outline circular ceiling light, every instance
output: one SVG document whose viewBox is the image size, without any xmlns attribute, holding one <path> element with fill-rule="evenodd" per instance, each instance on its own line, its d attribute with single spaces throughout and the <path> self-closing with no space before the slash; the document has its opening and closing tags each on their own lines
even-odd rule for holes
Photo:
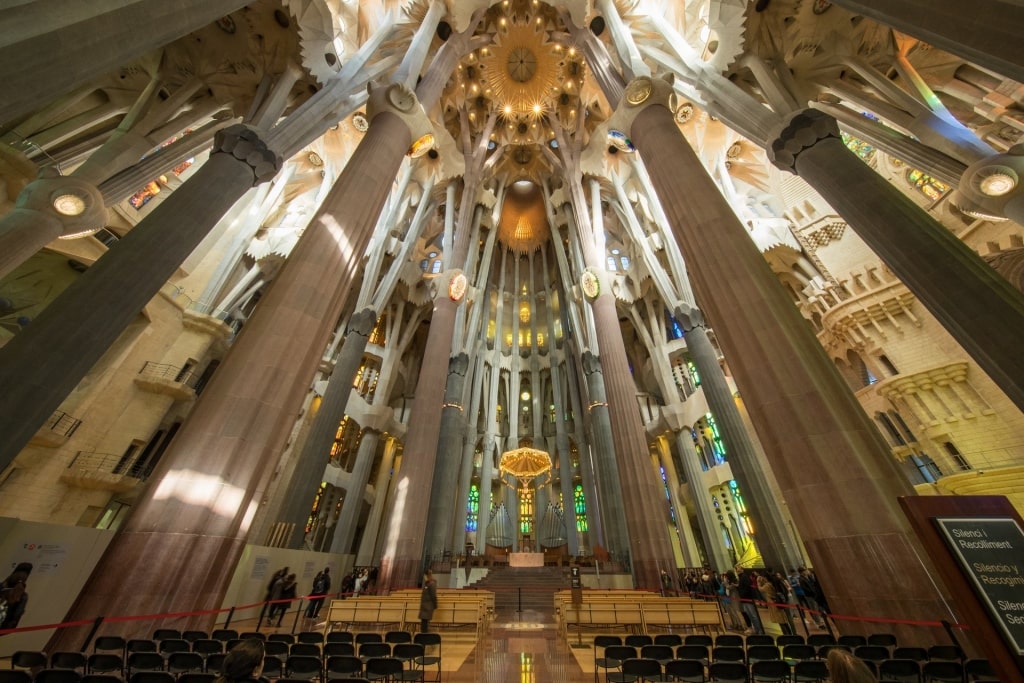
<svg viewBox="0 0 1024 683">
<path fill-rule="evenodd" d="M 65 193 L 57 196 L 53 199 L 53 206 L 56 211 L 62 215 L 71 217 L 80 215 L 86 210 L 86 201 L 80 196 L 73 193 Z"/>
<path fill-rule="evenodd" d="M 531 395 L 529 391 L 523 391 L 520 396 L 521 400 L 525 401 L 529 401 L 531 397 Z"/>
<path fill-rule="evenodd" d="M 1017 184 L 1017 176 L 1009 169 L 1000 167 L 991 169 L 992 170 L 979 180 L 979 188 L 983 194 L 993 197 L 997 197 L 1005 195 L 1014 190 Z"/>
</svg>

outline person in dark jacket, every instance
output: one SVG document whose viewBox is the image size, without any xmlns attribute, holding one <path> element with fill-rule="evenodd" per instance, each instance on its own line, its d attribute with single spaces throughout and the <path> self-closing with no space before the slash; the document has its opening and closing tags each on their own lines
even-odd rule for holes
<svg viewBox="0 0 1024 683">
<path fill-rule="evenodd" d="M 418 616 L 421 622 L 421 632 L 424 633 L 428 632 L 430 620 L 437 607 L 437 583 L 432 574 L 431 570 L 427 569 L 425 572 L 421 594 L 420 608 Z"/>
<path fill-rule="evenodd" d="M 31 563 L 24 562 L 17 565 L 12 573 L 0 585 L 0 629 L 17 628 L 18 624 L 26 609 L 28 600 L 27 585 L 27 580 L 33 568 Z"/>
<path fill-rule="evenodd" d="M 738 591 L 741 604 L 741 609 L 750 621 L 751 629 L 754 634 L 764 634 L 764 630 L 755 600 L 761 599 L 756 587 L 756 578 L 742 566 L 738 565 L 735 568 L 738 580 Z"/>
</svg>

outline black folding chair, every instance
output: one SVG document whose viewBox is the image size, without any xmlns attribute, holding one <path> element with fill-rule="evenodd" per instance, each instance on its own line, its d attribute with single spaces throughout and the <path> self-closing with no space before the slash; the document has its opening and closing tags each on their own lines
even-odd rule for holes
<svg viewBox="0 0 1024 683">
<path fill-rule="evenodd" d="M 901 683 L 920 683 L 921 679 L 921 669 L 918 662 L 910 659 L 889 659 L 879 663 L 878 668 L 880 681 Z"/>
<path fill-rule="evenodd" d="M 747 665 L 741 662 L 727 661 L 717 661 L 710 664 L 708 670 L 708 680 L 717 683 L 747 683 L 749 671 Z"/>
<path fill-rule="evenodd" d="M 323 650 L 323 657 L 340 656 L 355 656 L 355 647 L 353 643 L 349 642 L 325 642 Z"/>
<path fill-rule="evenodd" d="M 808 682 L 816 682 L 827 681 L 829 678 L 829 672 L 825 663 L 823 660 L 813 659 L 812 660 L 800 661 L 796 662 L 793 667 L 793 679 L 795 683 Z"/>
<path fill-rule="evenodd" d="M 922 675 L 924 683 L 960 683 L 964 678 L 964 668 L 961 662 L 953 660 L 934 660 L 924 663 L 922 670 Z"/>
<path fill-rule="evenodd" d="M 158 641 L 166 639 L 181 639 L 182 635 L 181 631 L 176 629 L 161 628 L 154 631 L 152 639 Z"/>
<path fill-rule="evenodd" d="M 66 669 L 75 670 L 84 674 L 87 664 L 87 655 L 81 652 L 75 651 L 57 651 L 50 655 L 49 667 L 52 669 Z"/>
<path fill-rule="evenodd" d="M 676 659 L 670 661 L 665 664 L 665 675 L 668 680 L 686 683 L 704 683 L 706 679 L 705 674 L 704 664 L 698 660 L 686 659 Z"/>
<path fill-rule="evenodd" d="M 362 675 L 364 669 L 362 660 L 353 655 L 340 655 L 328 657 L 326 664 L 326 673 L 328 680 L 339 677 L 350 678 L 354 675 Z"/>
<path fill-rule="evenodd" d="M 781 683 L 790 681 L 792 671 L 789 664 L 784 661 L 776 659 L 777 660 L 761 660 L 751 663 L 750 668 L 750 679 L 751 683 Z"/>
<path fill-rule="evenodd" d="M 11 655 L 11 669 L 35 670 L 47 668 L 48 660 L 46 653 L 39 651 L 18 650 Z"/>
<path fill-rule="evenodd" d="M 654 639 L 654 645 L 667 645 L 674 648 L 683 644 L 683 639 L 680 634 L 670 633 L 664 634 L 655 634 Z"/>
<path fill-rule="evenodd" d="M 701 661 L 705 666 L 710 660 L 708 647 L 703 645 L 684 644 L 676 648 L 675 655 L 675 659 L 689 660 Z"/>
<path fill-rule="evenodd" d="M 750 646 L 776 646 L 776 641 L 772 636 L 764 634 L 754 634 L 746 637 L 746 645 L 749 649 Z"/>
<path fill-rule="evenodd" d="M 429 633 L 418 633 L 414 635 L 414 643 L 423 645 L 424 649 L 424 654 L 417 663 L 424 671 L 424 677 L 428 668 L 436 666 L 436 676 L 426 680 L 434 681 L 432 683 L 440 683 L 442 672 L 441 665 L 442 661 L 441 650 L 442 639 L 439 633 L 427 632 Z"/>
<path fill-rule="evenodd" d="M 326 643 L 354 643 L 354 636 L 352 632 L 346 631 L 332 631 L 326 635 Z"/>
<path fill-rule="evenodd" d="M 403 672 L 404 666 L 401 661 L 393 657 L 375 657 L 368 660 L 365 665 L 365 671 L 364 676 L 371 681 L 382 681 L 386 683 L 394 683 L 401 680 L 401 675 Z"/>
<path fill-rule="evenodd" d="M 37 672 L 34 678 L 34 683 L 80 683 L 81 678 L 81 674 L 77 671 L 73 669 L 44 669 Z"/>
<path fill-rule="evenodd" d="M 126 639 L 120 636 L 99 636 L 93 642 L 94 648 L 93 652 L 105 652 L 118 654 L 124 657 L 126 644 Z"/>
<path fill-rule="evenodd" d="M 292 634 L 286 633 L 275 633 L 267 635 L 267 642 L 281 642 L 290 645 L 296 642 L 295 638 Z"/>
<path fill-rule="evenodd" d="M 177 675 L 185 673 L 203 673 L 205 666 L 205 659 L 201 654 L 194 652 L 174 652 L 169 655 L 167 659 L 167 670 L 171 673 Z"/>
<path fill-rule="evenodd" d="M 216 629 L 211 634 L 211 638 L 225 642 L 239 638 L 239 634 L 236 630 L 230 629 Z"/>
<path fill-rule="evenodd" d="M 322 677 L 322 660 L 318 657 L 303 655 L 293 655 L 288 657 L 285 663 L 285 673 L 287 677 L 297 679 L 308 680 Z"/>
</svg>

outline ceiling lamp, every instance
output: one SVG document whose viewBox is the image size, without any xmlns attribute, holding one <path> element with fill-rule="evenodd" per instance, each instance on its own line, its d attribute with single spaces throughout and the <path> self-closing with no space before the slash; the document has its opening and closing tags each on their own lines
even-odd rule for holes
<svg viewBox="0 0 1024 683">
<path fill-rule="evenodd" d="M 981 192 L 986 195 L 992 197 L 997 197 L 1005 195 L 1014 190 L 1018 181 L 1016 173 L 1010 168 L 999 166 L 984 169 L 979 173 L 978 186 Z"/>
<path fill-rule="evenodd" d="M 86 203 L 84 198 L 74 193 L 64 193 L 54 197 L 52 204 L 55 210 L 62 215 L 72 217 L 81 215 L 86 210 Z"/>
</svg>

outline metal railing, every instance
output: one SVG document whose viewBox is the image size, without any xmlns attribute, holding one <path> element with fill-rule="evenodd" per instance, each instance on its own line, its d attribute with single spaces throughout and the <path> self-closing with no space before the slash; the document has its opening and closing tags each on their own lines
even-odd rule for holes
<svg viewBox="0 0 1024 683">
<path fill-rule="evenodd" d="M 48 430 L 62 437 L 71 437 L 73 434 L 82 423 L 82 421 L 62 411 L 56 411 L 51 416 L 44 426 Z"/>
<path fill-rule="evenodd" d="M 195 389 L 199 376 L 190 369 L 181 367 L 147 361 L 144 365 L 139 374 L 147 377 L 166 380 L 182 384 L 190 388 Z"/>
<path fill-rule="evenodd" d="M 144 463 L 138 461 L 138 457 L 87 451 L 78 451 L 68 466 L 67 470 L 74 470 L 80 474 L 94 473 L 99 474 L 112 474 L 126 476 L 138 479 L 144 479 L 148 473 Z"/>
</svg>

